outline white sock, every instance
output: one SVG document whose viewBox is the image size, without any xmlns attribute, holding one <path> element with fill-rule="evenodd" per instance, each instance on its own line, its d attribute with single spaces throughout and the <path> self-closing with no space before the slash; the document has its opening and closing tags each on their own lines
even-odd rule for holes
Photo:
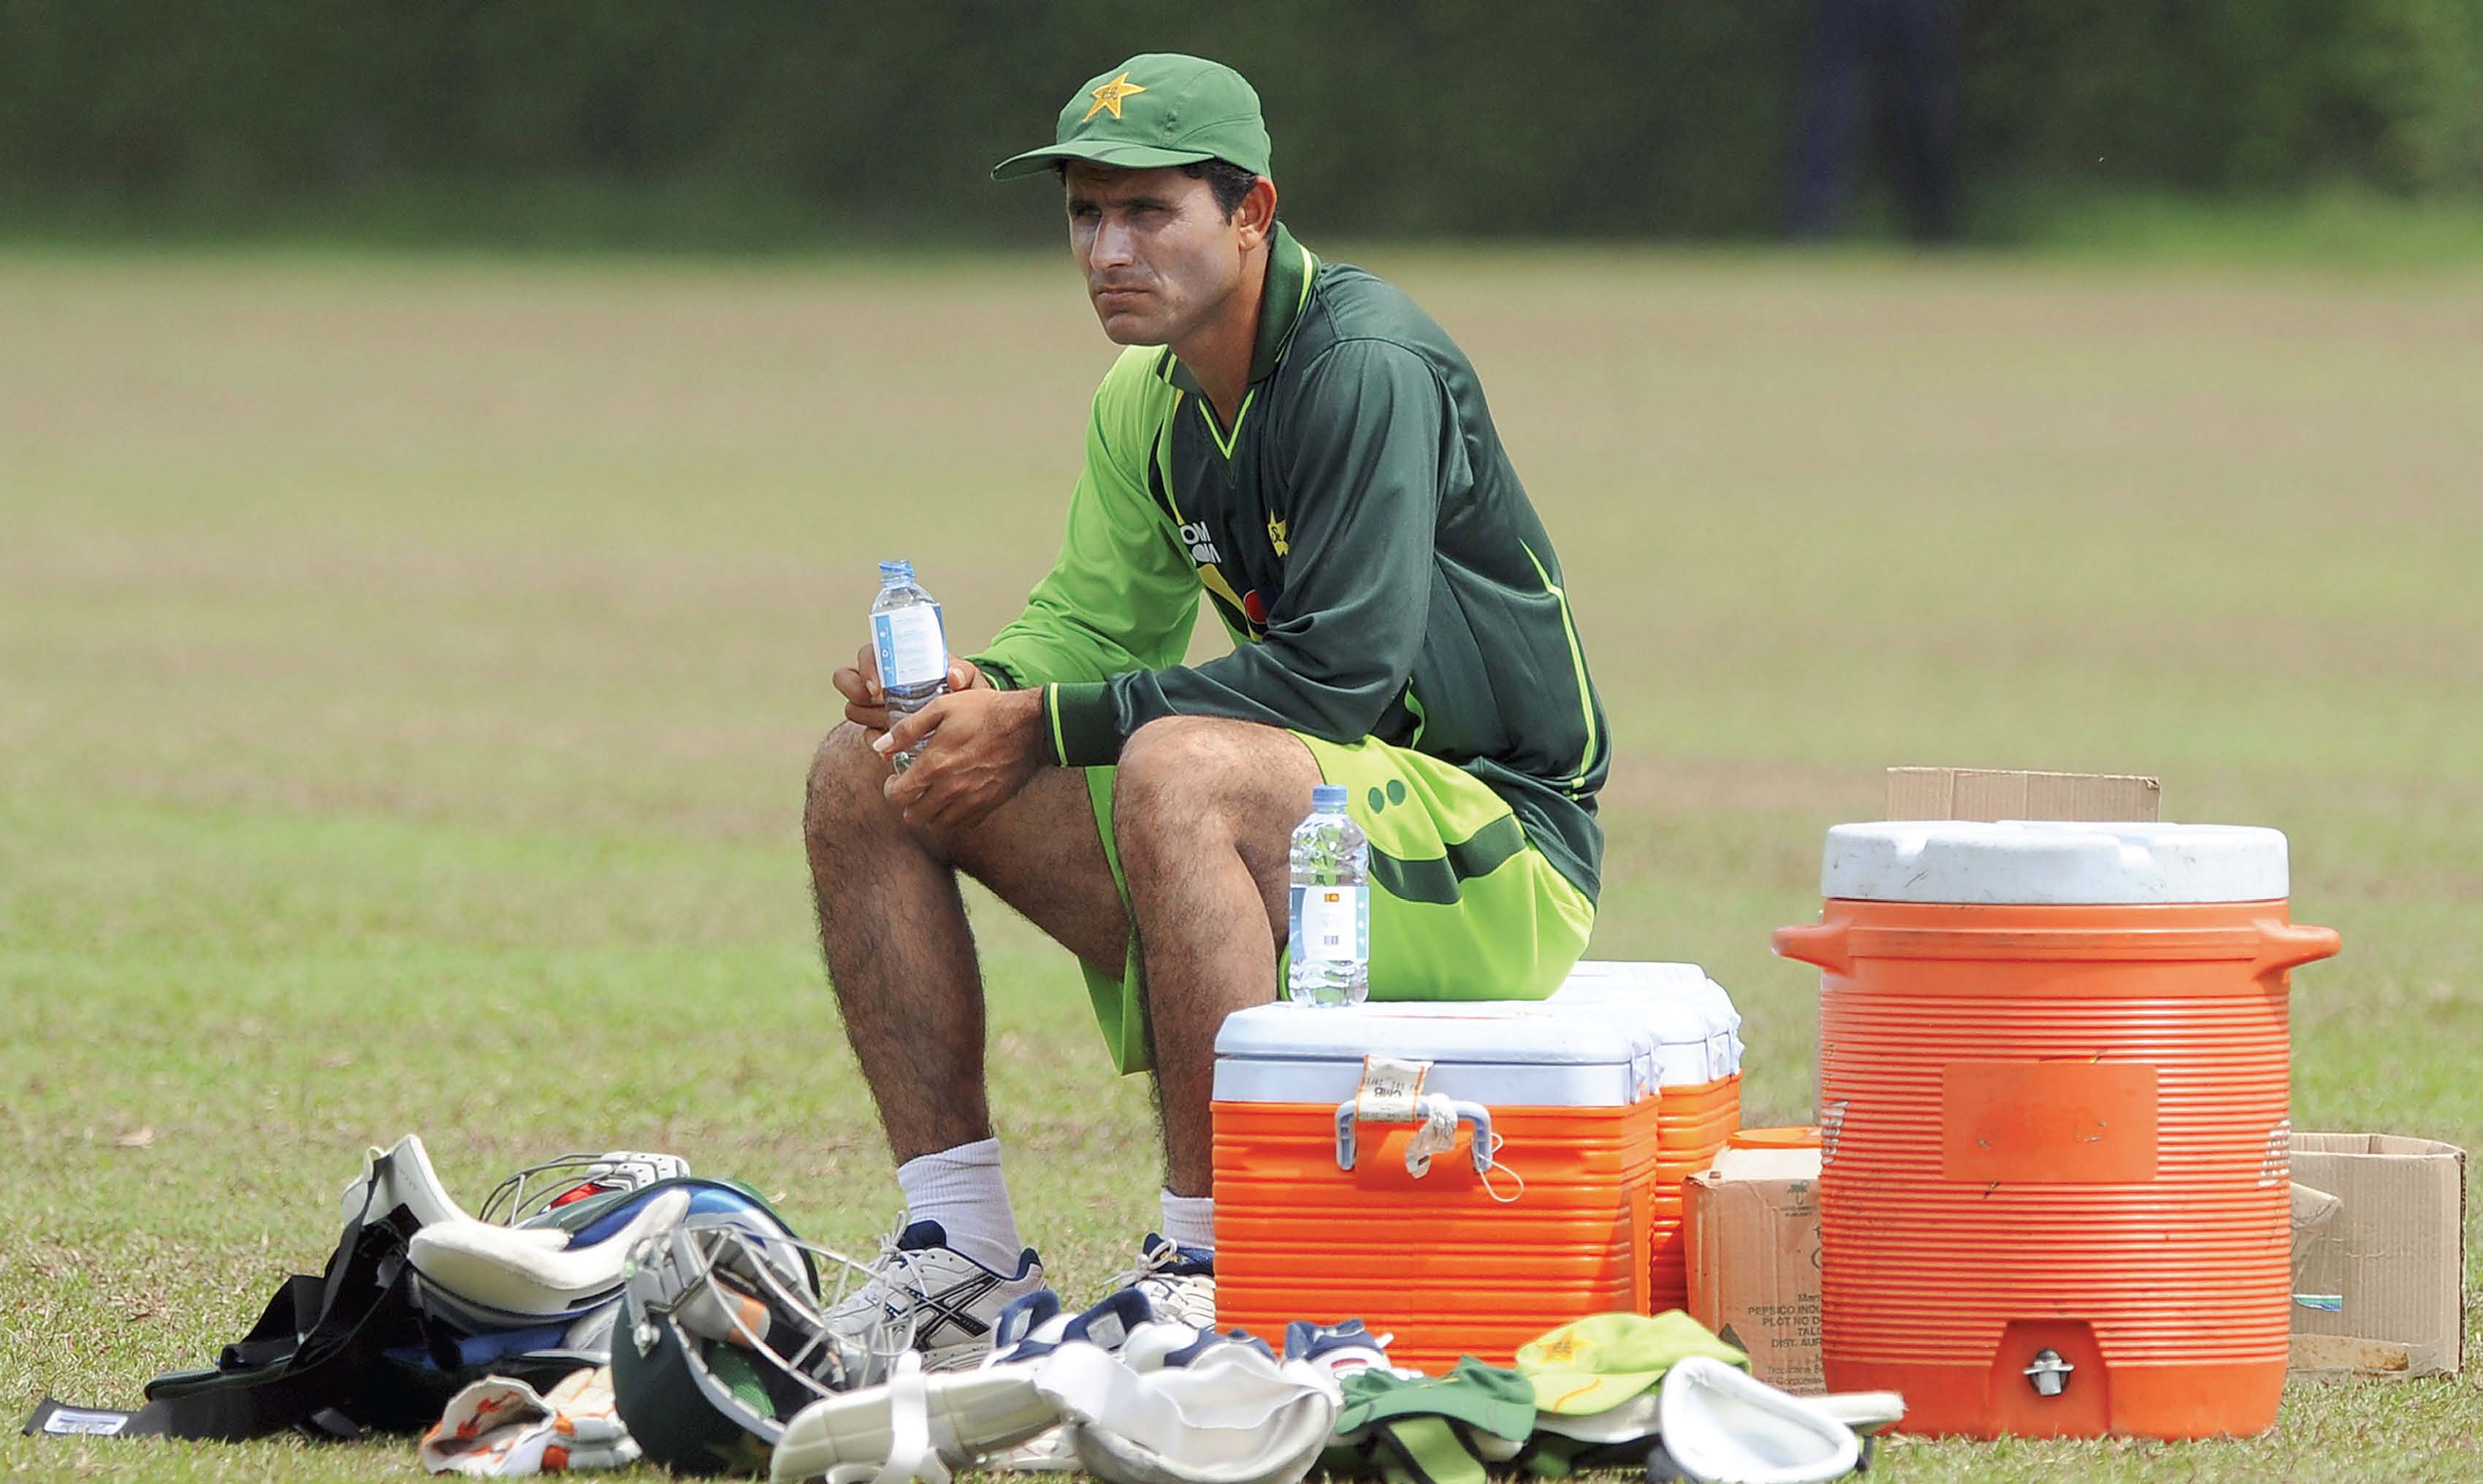
<svg viewBox="0 0 2483 1484">
<path fill-rule="evenodd" d="M 1002 1175 L 999 1140 L 989 1138 L 904 1161 L 895 1174 L 905 1199 L 909 1221 L 936 1221 L 943 1227 L 948 1247 L 1007 1277 L 1017 1274 L 1023 1247 Z"/>
<path fill-rule="evenodd" d="M 1182 1197 L 1164 1188 L 1160 1194 L 1162 1215 L 1161 1235 L 1179 1245 L 1212 1253 L 1215 1246 L 1214 1227 L 1214 1201 L 1212 1197 Z"/>
</svg>

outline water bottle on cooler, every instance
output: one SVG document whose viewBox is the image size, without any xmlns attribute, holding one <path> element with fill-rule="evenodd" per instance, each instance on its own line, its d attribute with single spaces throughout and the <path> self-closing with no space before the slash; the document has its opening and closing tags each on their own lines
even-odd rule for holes
<svg viewBox="0 0 2483 1484">
<path fill-rule="evenodd" d="M 873 649 L 881 684 L 892 722 L 910 714 L 948 690 L 948 656 L 939 603 L 918 583 L 910 561 L 885 561 L 878 564 L 882 586 L 870 611 Z M 902 772 L 915 761 L 916 752 L 899 752 L 891 758 L 895 769 Z"/>
<path fill-rule="evenodd" d="M 1369 958 L 1369 841 L 1347 814 L 1348 790 L 1342 785 L 1322 783 L 1315 786 L 1312 811 L 1295 831 L 1291 845 L 1290 963 L 1286 994 L 1295 1003 L 1319 1007 L 1359 1004 L 1367 997 Z"/>
</svg>

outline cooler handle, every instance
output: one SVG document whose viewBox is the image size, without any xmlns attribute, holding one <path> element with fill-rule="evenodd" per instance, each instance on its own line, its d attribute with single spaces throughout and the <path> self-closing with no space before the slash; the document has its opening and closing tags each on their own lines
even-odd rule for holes
<svg viewBox="0 0 2483 1484">
<path fill-rule="evenodd" d="M 2341 936 L 2335 928 L 2263 921 L 2258 924 L 2260 948 L 2253 967 L 2257 976 L 2278 972 L 2336 955 L 2341 948 Z"/>
<path fill-rule="evenodd" d="M 1813 965 L 1833 973 L 1850 976 L 1854 967 L 1848 945 L 1851 925 L 1843 920 L 1782 927 L 1775 931 L 1771 940 L 1772 950 L 1778 956 Z"/>
<path fill-rule="evenodd" d="M 1491 1110 L 1482 1104 L 1427 1094 L 1416 1100 L 1414 1123 L 1428 1123 L 1437 1113 L 1472 1126 L 1470 1153 L 1477 1174 L 1487 1174 L 1492 1164 Z M 1341 1171 L 1351 1172 L 1355 1167 L 1357 1153 L 1357 1100 L 1349 1099 L 1339 1104 L 1335 1114 L 1336 1160 Z M 1409 1157 L 1409 1172 L 1419 1177 L 1428 1169 L 1428 1155 L 1421 1156 L 1421 1169 L 1412 1168 L 1417 1161 Z"/>
</svg>

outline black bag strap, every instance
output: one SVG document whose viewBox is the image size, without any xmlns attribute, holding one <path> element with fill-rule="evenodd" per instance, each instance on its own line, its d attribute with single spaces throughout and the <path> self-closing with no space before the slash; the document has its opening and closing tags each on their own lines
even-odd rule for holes
<svg viewBox="0 0 2483 1484">
<path fill-rule="evenodd" d="M 139 1414 L 109 1409 L 74 1407 L 46 1395 L 21 1429 L 21 1436 L 105 1437 L 155 1435 L 154 1430 L 135 1427 Z"/>
<path fill-rule="evenodd" d="M 403 1236 L 384 1223 L 357 1233 L 354 1243 L 339 1248 L 324 1276 L 293 1276 L 272 1298 L 260 1324 L 246 1340 L 227 1347 L 216 1372 L 158 1378 L 147 1388 L 147 1401 L 123 1434 L 238 1441 L 297 1429 L 330 1437 L 353 1434 L 362 1410 L 361 1383 L 387 1347 L 408 1339 L 412 1308 L 404 1293 L 402 1263 L 387 1263 L 388 1256 L 402 1253 Z M 343 1428 L 322 1418 L 331 1412 L 345 1422 Z"/>
<path fill-rule="evenodd" d="M 383 1365 L 383 1350 L 411 1342 L 432 1348 L 436 1342 L 412 1304 L 407 1243 L 418 1224 L 409 1209 L 399 1206 L 374 1218 L 372 1208 L 389 1164 L 382 1155 L 364 1183 L 361 1206 L 347 1222 L 322 1274 L 291 1276 L 271 1297 L 259 1320 L 243 1339 L 224 1348 L 215 1371 L 162 1375 L 146 1387 L 147 1403 L 119 1434 L 237 1441 L 296 1429 L 317 1437 L 358 1437 L 365 1425 L 403 1425 L 426 1410 L 436 1413 L 435 1398 L 406 1396 L 401 1370 Z M 372 1394 L 374 1381 L 399 1394 Z"/>
<path fill-rule="evenodd" d="M 304 1334 L 316 1323 L 325 1292 L 325 1278 L 307 1275 L 293 1275 L 271 1297 L 261 1316 L 243 1339 L 227 1345 L 219 1355 L 217 1368 L 224 1371 L 260 1369 L 287 1361 L 299 1348 Z"/>
</svg>

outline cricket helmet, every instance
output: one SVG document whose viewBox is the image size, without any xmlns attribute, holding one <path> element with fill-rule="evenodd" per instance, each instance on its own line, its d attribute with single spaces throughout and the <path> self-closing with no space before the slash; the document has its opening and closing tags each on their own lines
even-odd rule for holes
<svg viewBox="0 0 2483 1484">
<path fill-rule="evenodd" d="M 765 1473 L 788 1420 L 814 1400 L 885 1379 L 913 1336 L 887 1324 L 832 1332 L 822 1301 L 820 1270 L 832 1273 L 830 1303 L 868 1275 L 839 1253 L 803 1241 L 755 1194 L 731 1210 L 712 1202 L 666 1230 L 644 1236 L 631 1253 L 611 1358 L 617 1411 L 648 1459 L 681 1473 Z"/>
</svg>

